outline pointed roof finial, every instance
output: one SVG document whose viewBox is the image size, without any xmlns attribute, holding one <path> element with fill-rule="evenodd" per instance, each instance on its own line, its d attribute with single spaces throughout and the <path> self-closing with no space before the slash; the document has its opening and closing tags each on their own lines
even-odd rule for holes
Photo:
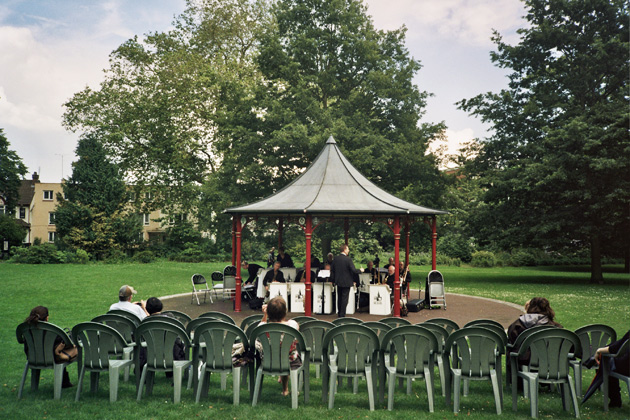
<svg viewBox="0 0 630 420">
<path fill-rule="evenodd" d="M 336 143 L 332 135 L 331 135 L 327 141 L 326 144 L 336 144 Z"/>
</svg>

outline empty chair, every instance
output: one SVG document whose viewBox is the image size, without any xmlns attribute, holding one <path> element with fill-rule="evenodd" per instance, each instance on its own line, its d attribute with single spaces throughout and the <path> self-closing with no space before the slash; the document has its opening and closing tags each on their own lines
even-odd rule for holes
<svg viewBox="0 0 630 420">
<path fill-rule="evenodd" d="M 223 295 L 224 283 L 223 273 L 218 271 L 216 271 L 211 274 L 211 278 L 212 284 L 213 285 L 212 290 L 215 294 L 215 298 L 219 296 L 218 295 L 219 291 Z"/>
<path fill-rule="evenodd" d="M 464 328 L 467 327 L 476 325 L 481 324 L 489 324 L 496 325 L 497 327 L 501 327 L 505 332 L 505 328 L 502 325 L 502 324 L 494 320 L 488 319 L 477 319 L 472 321 L 471 321 L 464 325 Z"/>
<path fill-rule="evenodd" d="M 232 353 L 235 345 L 240 345 L 245 352 L 249 347 L 249 342 L 244 332 L 237 326 L 216 320 L 203 324 L 197 328 L 194 340 L 193 353 L 194 372 L 199 372 L 199 382 L 196 388 L 196 402 L 199 403 L 201 396 L 208 394 L 210 375 L 212 373 L 226 374 L 233 373 L 233 405 L 239 405 L 240 396 L 241 366 L 233 366 Z"/>
<path fill-rule="evenodd" d="M 135 346 L 134 333 L 137 326 L 133 320 L 127 317 L 111 313 L 107 313 L 96 317 L 92 319 L 92 322 L 98 322 L 109 326 L 113 328 L 121 334 L 127 345 L 123 351 L 123 359 L 133 361 L 133 354 Z M 130 367 L 128 364 L 124 369 L 124 380 L 128 382 Z"/>
<path fill-rule="evenodd" d="M 314 320 L 306 322 L 300 325 L 300 330 L 308 347 L 310 348 L 310 363 L 316 366 L 316 377 L 319 378 L 320 374 L 320 369 L 324 362 L 323 343 L 323 338 L 326 332 L 335 327 L 334 323 L 314 319 Z"/>
<path fill-rule="evenodd" d="M 308 404 L 310 381 L 309 374 L 310 352 L 301 333 L 293 327 L 279 323 L 269 323 L 257 326 L 252 332 L 250 342 L 259 341 L 262 349 L 261 360 L 257 367 L 254 391 L 252 399 L 252 406 L 256 406 L 261 395 L 263 375 L 282 376 L 290 376 L 291 386 L 292 408 L 296 409 L 298 405 L 298 391 L 299 375 L 303 371 L 304 401 Z M 297 349 L 303 356 L 302 365 L 295 369 L 291 368 L 290 353 L 293 342 L 297 342 Z"/>
<path fill-rule="evenodd" d="M 434 358 L 438 350 L 438 342 L 433 332 L 421 326 L 415 325 L 408 325 L 396 328 L 386 333 L 381 344 L 381 352 L 391 351 L 396 354 L 396 358 L 386 365 L 389 389 L 388 394 L 388 410 L 392 411 L 396 378 L 419 379 L 424 378 L 426 385 L 429 411 L 434 412 L 433 378 Z"/>
<path fill-rule="evenodd" d="M 160 312 L 164 315 L 171 316 L 177 319 L 178 320 L 185 326 L 190 322 L 192 318 L 187 314 L 183 312 L 175 310 L 167 310 Z"/>
<path fill-rule="evenodd" d="M 378 372 L 378 394 L 379 402 L 382 402 L 384 399 L 384 387 L 386 376 L 385 364 L 389 362 L 390 351 L 385 351 L 383 355 L 385 363 L 380 363 L 379 359 Z M 376 334 L 379 339 L 380 344 L 386 333 L 392 330 L 391 326 L 378 321 L 370 321 L 360 324 L 373 330 Z M 355 384 L 357 383 L 355 380 Z"/>
<path fill-rule="evenodd" d="M 77 343 L 78 347 L 79 378 L 75 400 L 79 401 L 85 373 L 90 372 L 91 392 L 97 393 L 100 373 L 105 372 L 109 373 L 109 386 L 110 402 L 117 401 L 119 378 L 121 370 L 131 365 L 133 360 L 123 359 L 124 351 L 128 346 L 122 335 L 112 327 L 98 322 L 85 322 L 77 325 L 72 329 L 72 333 Z"/>
<path fill-rule="evenodd" d="M 444 364 L 451 368 L 447 371 L 447 383 L 446 402 L 450 405 L 450 384 L 453 383 L 454 399 L 453 412 L 458 414 L 460 403 L 461 380 L 490 380 L 492 384 L 497 414 L 501 414 L 502 388 L 502 379 L 497 373 L 497 368 L 501 363 L 501 356 L 505 350 L 502 338 L 496 332 L 480 327 L 468 327 L 456 331 L 449 335 L 445 345 L 444 354 Z"/>
<path fill-rule="evenodd" d="M 236 325 L 236 324 L 232 317 L 227 314 L 221 312 L 215 311 L 211 311 L 202 314 L 197 318 L 213 318 L 221 320 Z"/>
<path fill-rule="evenodd" d="M 317 320 L 317 318 L 309 316 L 296 316 L 292 318 L 295 321 L 300 325 L 304 324 L 303 323 L 312 321 Z"/>
<path fill-rule="evenodd" d="M 178 327 L 182 329 L 183 330 L 185 330 L 185 325 L 180 321 L 176 318 L 162 315 L 153 315 L 146 318 L 142 321 L 140 325 L 153 322 L 164 322 L 169 323 Z"/>
<path fill-rule="evenodd" d="M 513 410 L 517 412 L 517 376 L 524 380 L 524 388 L 528 387 L 529 392 L 531 417 L 538 418 L 538 391 L 540 383 L 557 384 L 562 385 L 562 394 L 563 408 L 567 409 L 569 397 L 573 403 L 573 407 L 576 418 L 579 417 L 579 411 L 577 398 L 573 381 L 569 375 L 569 361 L 573 356 L 572 351 L 576 354 L 581 354 L 581 342 L 574 332 L 558 328 L 540 329 L 529 336 L 523 341 L 519 350 L 510 354 L 510 358 L 512 382 L 512 400 Z M 535 369 L 525 370 L 518 370 L 518 362 L 519 356 L 523 356 L 527 351 L 531 351 L 531 359 L 536 361 Z"/>
<path fill-rule="evenodd" d="M 429 304 L 431 308 L 434 305 L 442 305 L 444 310 L 446 308 L 445 289 L 444 284 L 444 280 L 442 275 L 438 270 L 433 270 L 428 273 L 427 279 L 427 287 L 425 293 L 429 293 Z"/>
<path fill-rule="evenodd" d="M 446 329 L 442 326 L 437 324 L 425 322 L 423 323 L 417 324 L 431 331 L 435 335 L 438 342 L 438 349 L 434 360 L 437 365 L 440 376 L 440 380 L 442 391 L 442 396 L 446 396 L 446 375 L 443 360 L 444 350 L 446 341 L 449 335 Z"/>
<path fill-rule="evenodd" d="M 459 325 L 455 322 L 449 319 L 445 318 L 434 318 L 426 321 L 424 322 L 440 325 L 446 329 L 449 334 L 450 334 L 455 331 L 460 329 Z"/>
<path fill-rule="evenodd" d="M 249 329 L 254 327 L 258 325 L 261 320 L 262 320 L 263 316 L 262 314 L 255 314 L 247 317 L 242 320 L 240 326 L 241 330 L 243 330 L 246 334 Z"/>
<path fill-rule="evenodd" d="M 191 278 L 192 287 L 191 302 L 192 305 L 194 299 L 196 298 L 198 306 L 200 305 L 199 294 L 202 294 L 204 298 L 204 303 L 206 302 L 206 298 L 210 296 L 210 302 L 213 303 L 212 297 L 210 295 L 211 290 L 208 286 L 208 284 L 204 276 L 200 274 L 194 274 Z"/>
<path fill-rule="evenodd" d="M 328 395 L 328 408 L 332 409 L 334 405 L 335 394 L 337 390 L 337 377 L 365 377 L 367 384 L 370 411 L 374 411 L 374 397 L 376 390 L 376 382 L 373 377 L 377 372 L 380 344 L 375 332 L 368 327 L 358 324 L 347 324 L 338 326 L 328 331 L 324 337 L 323 348 L 324 354 L 330 354 L 328 359 L 324 358 L 322 386 L 322 396 L 324 400 Z"/>
<path fill-rule="evenodd" d="M 136 364 L 140 358 L 139 349 L 146 345 L 147 357 L 147 362 L 142 369 L 140 380 L 138 386 L 137 401 L 141 400 L 145 382 L 148 396 L 152 393 L 155 372 L 173 372 L 174 403 L 179 403 L 181 399 L 181 390 L 183 371 L 191 365 L 191 361 L 187 360 L 174 360 L 173 353 L 173 348 L 178 337 L 184 345 L 187 352 L 191 344 L 185 330 L 171 323 L 160 320 L 143 323 L 137 328 L 135 333 L 136 343 Z"/>
<path fill-rule="evenodd" d="M 393 328 L 395 328 L 399 326 L 407 325 L 411 325 L 411 323 L 409 320 L 398 317 L 386 317 L 388 318 L 383 318 L 378 321 L 380 322 L 389 325 Z"/>
<path fill-rule="evenodd" d="M 236 291 L 236 271 L 237 273 L 236 267 L 232 265 L 229 265 L 224 268 L 223 275 L 223 298 L 225 299 L 230 298 L 235 295 Z"/>
<path fill-rule="evenodd" d="M 576 393 L 578 397 L 582 397 L 582 368 L 590 369 L 583 364 L 590 358 L 594 356 L 597 349 L 608 346 L 609 343 L 616 341 L 616 331 L 612 328 L 606 325 L 600 324 L 594 324 L 578 328 L 575 332 L 580 340 L 582 348 L 582 354 L 579 360 L 575 360 L 571 361 L 574 371 L 576 387 Z"/>
<path fill-rule="evenodd" d="M 57 336 L 67 345 L 72 345 L 73 343 L 65 331 L 56 325 L 43 321 L 39 321 L 35 326 L 25 322 L 19 325 L 16 329 L 17 341 L 21 344 L 25 344 L 26 355 L 27 359 L 18 391 L 18 399 L 21 398 L 27 374 L 30 369 L 31 373 L 31 390 L 37 390 L 39 386 L 39 382 L 41 370 L 45 369 L 49 369 L 53 370 L 53 385 L 54 399 L 61 399 L 63 372 L 64 368 L 73 362 L 57 363 L 54 358 L 54 349 L 56 345 Z"/>
<path fill-rule="evenodd" d="M 363 323 L 363 321 L 359 319 L 350 317 L 345 317 L 341 318 L 337 318 L 332 321 L 333 324 L 337 326 L 342 325 L 355 324 L 359 324 Z"/>
</svg>

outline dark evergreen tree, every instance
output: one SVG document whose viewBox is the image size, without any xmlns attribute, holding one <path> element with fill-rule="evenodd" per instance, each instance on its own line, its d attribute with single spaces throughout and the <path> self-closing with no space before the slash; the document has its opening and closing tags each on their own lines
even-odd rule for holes
<svg viewBox="0 0 630 420">
<path fill-rule="evenodd" d="M 28 170 L 20 158 L 15 151 L 9 149 L 10 144 L 2 129 L 0 129 L 0 205 L 4 204 L 6 213 L 10 215 L 14 214 L 19 198 L 19 190 L 21 180 Z"/>
</svg>

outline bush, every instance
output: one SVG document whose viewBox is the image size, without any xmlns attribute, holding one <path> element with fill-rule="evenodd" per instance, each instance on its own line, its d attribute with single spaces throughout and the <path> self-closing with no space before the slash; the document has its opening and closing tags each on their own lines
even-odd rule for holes
<svg viewBox="0 0 630 420">
<path fill-rule="evenodd" d="M 537 264 L 537 259 L 533 252 L 529 250 L 525 249 L 521 249 L 513 251 L 510 260 L 510 264 L 515 267 L 526 266 L 533 266 Z"/>
<path fill-rule="evenodd" d="M 126 261 L 127 257 L 126 253 L 119 249 L 112 249 L 110 250 L 109 250 L 105 257 L 104 262 L 108 264 L 116 264 L 121 263 Z"/>
<path fill-rule="evenodd" d="M 140 251 L 133 256 L 132 261 L 142 263 L 149 263 L 153 262 L 156 258 L 153 252 L 151 251 Z"/>
<path fill-rule="evenodd" d="M 86 264 L 90 259 L 90 254 L 86 251 L 82 249 L 77 249 L 76 251 L 72 262 L 79 264 Z"/>
<path fill-rule="evenodd" d="M 454 234 L 450 234 L 439 238 L 437 242 L 437 249 L 448 257 L 455 258 L 467 263 L 471 261 L 472 257 L 473 247 L 469 239 L 463 236 Z"/>
<path fill-rule="evenodd" d="M 53 244 L 44 244 L 42 245 L 35 245 L 28 247 L 16 247 L 12 248 L 12 257 L 10 261 L 15 263 L 36 264 L 53 264 L 66 262 L 66 254 L 58 250 Z"/>
<path fill-rule="evenodd" d="M 496 258 L 493 252 L 487 251 L 478 251 L 472 254 L 471 266 L 475 267 L 494 267 L 496 264 Z"/>
</svg>

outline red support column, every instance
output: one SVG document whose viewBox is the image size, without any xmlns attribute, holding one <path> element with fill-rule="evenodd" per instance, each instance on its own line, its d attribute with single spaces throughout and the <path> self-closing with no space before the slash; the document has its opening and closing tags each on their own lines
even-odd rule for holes
<svg viewBox="0 0 630 420">
<path fill-rule="evenodd" d="M 232 237 L 232 265 L 235 266 L 236 260 L 236 239 L 235 235 L 236 225 L 236 216 L 233 216 L 232 225 L 232 229 L 231 233 Z"/>
<path fill-rule="evenodd" d="M 281 217 L 279 218 L 278 227 L 278 249 L 277 247 L 278 251 L 281 246 L 282 248 L 283 240 L 283 217 Z"/>
<path fill-rule="evenodd" d="M 240 214 L 236 215 L 236 232 L 235 236 L 236 242 L 236 259 L 235 263 L 236 271 L 236 285 L 235 308 L 235 312 L 241 312 L 241 284 L 242 280 L 241 275 L 241 241 L 242 227 L 241 223 Z"/>
<path fill-rule="evenodd" d="M 345 245 L 348 245 L 349 241 L 349 220 L 350 219 L 346 218 L 344 220 L 344 231 Z"/>
<path fill-rule="evenodd" d="M 409 217 L 405 217 L 405 225 L 404 227 L 406 240 L 405 259 L 405 269 L 409 266 L 410 246 L 410 230 Z M 410 294 L 410 290 L 411 288 L 409 283 L 407 286 L 407 291 L 406 295 L 408 300 L 409 300 Z"/>
<path fill-rule="evenodd" d="M 305 316 L 311 316 L 312 310 L 312 295 L 311 272 L 311 250 L 312 230 L 313 232 L 312 223 L 312 216 L 307 214 L 306 219 L 305 235 L 306 239 L 306 255 L 305 268 L 306 272 L 305 291 L 304 307 L 305 311 Z"/>
<path fill-rule="evenodd" d="M 395 216 L 394 226 L 395 254 L 394 258 L 396 266 L 395 272 L 394 291 L 394 317 L 400 317 L 400 299 L 401 295 L 400 286 L 400 280 L 398 272 L 400 257 L 399 242 L 400 244 L 400 223 L 399 216 Z"/>
<path fill-rule="evenodd" d="M 437 223 L 436 216 L 433 216 L 431 221 L 432 235 L 432 270 L 436 270 L 436 252 L 437 230 Z"/>
</svg>

